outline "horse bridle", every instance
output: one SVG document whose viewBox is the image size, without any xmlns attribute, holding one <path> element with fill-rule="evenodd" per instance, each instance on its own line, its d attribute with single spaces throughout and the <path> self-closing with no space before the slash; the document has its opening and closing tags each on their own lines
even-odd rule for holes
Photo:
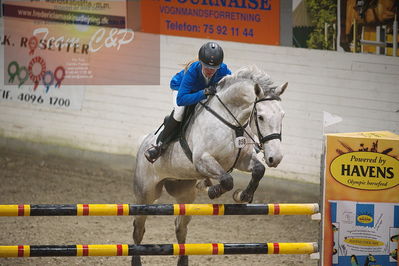
<svg viewBox="0 0 399 266">
<path fill-rule="evenodd" d="M 222 122 L 229 127 L 236 131 L 236 137 L 243 136 L 244 132 L 249 136 L 254 143 L 259 149 L 263 150 L 263 144 L 268 141 L 276 139 L 282 140 L 281 135 L 281 128 L 279 133 L 273 133 L 266 136 L 262 135 L 260 130 L 259 125 L 257 114 L 256 104 L 260 102 L 267 101 L 271 101 L 276 100 L 281 101 L 281 98 L 276 95 L 269 97 L 258 99 L 256 99 L 248 121 L 242 126 L 239 122 L 229 109 L 223 102 L 217 94 L 215 96 L 222 105 L 234 119 L 238 125 L 238 127 L 228 122 L 215 111 L 205 103 L 199 102 L 206 110 L 210 112 Z M 251 121 L 253 116 L 255 116 L 255 124 L 257 129 L 257 133 L 259 141 L 258 144 L 249 133 L 244 129 Z"/>
<path fill-rule="evenodd" d="M 280 133 L 272 133 L 266 136 L 263 136 L 260 130 L 259 125 L 257 113 L 256 104 L 260 102 L 266 101 L 270 101 L 275 100 L 281 101 L 281 98 L 275 95 L 274 96 L 269 98 L 265 98 L 257 99 L 254 103 L 254 105 L 249 121 L 251 121 L 252 117 L 255 116 L 255 123 L 257 131 L 258 139 L 259 139 L 259 143 L 260 149 L 263 149 L 263 144 L 268 141 L 275 139 L 279 139 L 281 142 L 282 138 L 282 129 L 280 129 Z"/>
</svg>

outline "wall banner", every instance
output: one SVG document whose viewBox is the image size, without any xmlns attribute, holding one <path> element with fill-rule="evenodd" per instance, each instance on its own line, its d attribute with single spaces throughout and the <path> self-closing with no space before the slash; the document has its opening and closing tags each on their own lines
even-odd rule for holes
<svg viewBox="0 0 399 266">
<path fill-rule="evenodd" d="M 142 0 L 142 30 L 146 32 L 159 33 L 169 35 L 203 38 L 272 45 L 279 45 L 280 41 L 280 0 Z"/>
<path fill-rule="evenodd" d="M 43 106 L 53 106 L 66 108 L 79 109 L 83 100 L 84 91 L 81 86 L 90 85 L 159 85 L 159 61 L 160 50 L 159 45 L 159 36 L 151 36 L 126 28 L 127 22 L 127 0 L 101 1 L 39 1 L 4 1 L 4 35 L 0 43 L 4 46 L 4 82 L 5 88 L 0 93 L 0 100 L 21 102 L 35 104 Z"/>
</svg>

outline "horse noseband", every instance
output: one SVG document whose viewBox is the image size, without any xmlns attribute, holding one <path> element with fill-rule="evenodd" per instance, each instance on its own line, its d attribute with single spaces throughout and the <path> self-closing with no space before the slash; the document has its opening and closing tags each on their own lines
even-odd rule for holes
<svg viewBox="0 0 399 266">
<path fill-rule="evenodd" d="M 281 142 L 282 137 L 281 139 L 281 133 L 275 133 L 271 134 L 261 138 L 260 140 L 260 144 L 261 142 L 262 144 L 268 141 L 275 139 L 279 139 Z"/>
</svg>

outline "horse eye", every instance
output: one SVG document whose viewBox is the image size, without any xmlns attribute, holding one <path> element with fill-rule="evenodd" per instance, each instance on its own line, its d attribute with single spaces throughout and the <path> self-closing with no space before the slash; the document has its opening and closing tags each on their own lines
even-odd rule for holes
<svg viewBox="0 0 399 266">
<path fill-rule="evenodd" d="M 263 116 L 258 116 L 258 118 L 261 122 L 262 121 L 264 120 Z"/>
</svg>

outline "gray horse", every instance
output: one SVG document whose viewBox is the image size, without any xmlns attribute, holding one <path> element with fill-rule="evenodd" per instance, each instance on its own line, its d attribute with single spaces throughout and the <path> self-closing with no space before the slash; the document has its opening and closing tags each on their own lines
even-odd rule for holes
<svg viewBox="0 0 399 266">
<path fill-rule="evenodd" d="M 253 195 L 265 171 L 265 167 L 258 159 L 256 155 L 255 146 L 263 150 L 265 162 L 270 167 L 276 167 L 282 159 L 281 146 L 281 131 L 284 112 L 280 104 L 279 97 L 287 87 L 287 83 L 275 86 L 268 75 L 254 66 L 242 68 L 233 74 L 225 77 L 219 82 L 216 95 L 206 102 L 196 105 L 194 116 L 186 131 L 186 139 L 191 151 L 191 158 L 188 157 L 179 142 L 171 143 L 168 148 L 158 160 L 152 164 L 148 162 L 144 156 L 144 151 L 156 141 L 157 135 L 151 134 L 147 135 L 142 142 L 138 151 L 134 179 L 134 193 L 138 204 L 151 204 L 160 197 L 163 188 L 180 203 L 193 203 L 199 191 L 206 191 L 211 199 L 217 198 L 224 193 L 233 189 L 233 177 L 229 174 L 233 168 L 252 173 L 252 177 L 246 189 L 236 191 L 233 197 L 236 202 L 252 202 Z M 185 243 L 187 232 L 187 226 L 191 219 L 191 216 L 177 216 L 175 222 L 177 243 Z M 135 244 L 140 244 L 144 236 L 146 216 L 135 216 L 133 237 Z M 188 265 L 188 256 L 179 256 L 178 265 Z M 131 265 L 141 265 L 140 256 L 133 256 Z M 218 180 L 217 184 L 213 185 L 211 180 Z M 255 139 L 259 139 L 259 144 L 255 143 Z"/>
</svg>

